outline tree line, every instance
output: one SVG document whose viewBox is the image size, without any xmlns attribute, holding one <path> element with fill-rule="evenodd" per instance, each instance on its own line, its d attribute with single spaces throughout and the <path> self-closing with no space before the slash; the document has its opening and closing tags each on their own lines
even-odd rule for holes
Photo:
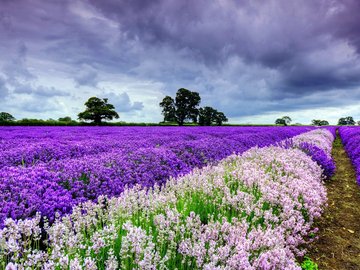
<svg viewBox="0 0 360 270">
<path fill-rule="evenodd" d="M 355 121 L 352 116 L 346 116 L 348 117 L 343 117 L 339 119 L 337 125 L 356 125 L 354 124 L 360 125 L 360 121 L 355 122 Z M 292 121 L 292 119 L 288 116 L 283 116 L 283 117 L 276 119 L 275 122 L 276 125 L 283 125 L 285 126 L 289 125 Z M 330 125 L 328 121 L 326 120 L 317 119 L 314 119 L 311 121 L 311 125 L 318 126 L 323 126 Z"/>
<path fill-rule="evenodd" d="M 115 106 L 109 103 L 107 98 L 90 97 L 84 104 L 86 109 L 78 114 L 78 118 L 81 122 L 75 120 L 68 116 L 62 117 L 56 120 L 52 119 L 45 120 L 39 119 L 31 119 L 25 118 L 17 121 L 14 116 L 7 112 L 0 112 L 0 125 L 85 125 L 89 124 L 100 125 L 117 125 L 121 126 L 128 125 L 139 125 L 143 126 L 150 125 L 177 125 L 182 126 L 186 123 L 205 126 L 216 125 L 221 125 L 228 120 L 224 113 L 217 110 L 209 106 L 199 107 L 201 99 L 199 93 L 191 91 L 181 87 L 176 94 L 175 99 L 167 95 L 159 104 L 162 109 L 162 114 L 164 117 L 164 121 L 159 123 L 125 123 L 127 122 L 108 123 L 103 121 L 109 120 L 118 119 L 119 115 L 115 110 Z M 339 118 L 337 125 L 360 125 L 360 121 L 355 122 L 352 116 Z M 275 120 L 275 124 L 286 126 L 291 124 L 292 120 L 289 116 L 284 116 Z M 310 125 L 321 126 L 330 125 L 327 120 L 313 119 Z"/>
<path fill-rule="evenodd" d="M 217 110 L 209 106 L 207 106 L 200 108 L 199 105 L 201 101 L 201 98 L 198 92 L 193 92 L 189 90 L 184 88 L 180 88 L 177 92 L 174 100 L 171 96 L 165 96 L 159 104 L 162 109 L 162 114 L 164 117 L 164 122 L 176 122 L 179 126 L 183 126 L 185 122 L 190 122 L 204 126 L 217 125 L 221 125 L 228 120 L 224 113 Z"/>
</svg>

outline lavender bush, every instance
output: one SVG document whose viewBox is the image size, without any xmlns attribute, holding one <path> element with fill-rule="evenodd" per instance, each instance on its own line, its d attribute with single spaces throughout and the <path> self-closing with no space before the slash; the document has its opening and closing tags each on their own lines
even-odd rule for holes
<svg viewBox="0 0 360 270">
<path fill-rule="evenodd" d="M 71 212 L 73 205 L 90 200 L 96 201 L 99 195 L 118 196 L 126 189 L 139 184 L 145 187 L 151 187 L 156 184 L 162 185 L 171 177 L 177 177 L 188 173 L 194 168 L 199 168 L 216 162 L 234 153 L 240 154 L 254 146 L 264 147 L 313 129 L 308 127 L 197 127 L 189 128 L 167 127 L 100 127 L 2 127 L 0 131 L 0 190 L 0 229 L 5 218 L 22 219 L 35 216 L 37 212 L 53 221 L 56 212 L 61 215 Z"/>
<path fill-rule="evenodd" d="M 308 242 L 308 235 L 316 230 L 312 226 L 314 219 L 321 215 L 323 207 L 326 203 L 326 192 L 323 182 L 323 169 L 308 155 L 299 149 L 270 146 L 262 148 L 255 147 L 240 155 L 231 155 L 215 166 L 207 166 L 200 169 L 194 169 L 191 173 L 181 177 L 168 180 L 160 189 L 158 185 L 147 189 L 137 184 L 132 188 L 124 190 L 119 197 L 98 196 L 98 202 L 86 201 L 74 207 L 72 213 L 56 220 L 52 225 L 40 225 L 41 219 L 39 214 L 33 219 L 21 220 L 5 219 L 5 226 L 0 232 L 0 267 L 11 269 L 22 269 L 27 267 L 35 269 L 226 269 L 302 269 L 296 262 L 296 257 L 305 254 L 300 246 Z M 328 155 L 331 150 L 333 136 L 328 130 L 316 130 L 294 137 L 294 142 L 305 142 L 305 138 L 312 138 L 318 147 Z M 46 240 L 41 242 L 41 228 L 46 231 Z M 46 249 L 40 248 L 45 243 Z"/>
<path fill-rule="evenodd" d="M 360 137 L 360 128 L 358 127 L 340 127 L 339 130 L 339 134 L 344 145 L 344 147 L 352 163 L 355 168 L 357 176 L 357 182 L 360 186 L 360 143 L 359 145 Z"/>
<path fill-rule="evenodd" d="M 286 147 L 296 147 L 300 149 L 312 158 L 323 170 L 323 176 L 328 180 L 335 172 L 335 164 L 331 156 L 332 143 L 335 138 L 336 127 L 328 127 L 327 130 L 332 134 L 328 136 L 318 136 L 318 132 L 322 133 L 322 130 L 316 130 L 299 135 L 291 139 L 285 141 Z"/>
<path fill-rule="evenodd" d="M 299 148 L 312 158 L 312 160 L 316 162 L 323 170 L 323 174 L 325 178 L 329 179 L 330 177 L 334 175 L 335 171 L 335 164 L 333 160 L 324 150 L 319 147 L 307 142 L 299 144 Z"/>
</svg>

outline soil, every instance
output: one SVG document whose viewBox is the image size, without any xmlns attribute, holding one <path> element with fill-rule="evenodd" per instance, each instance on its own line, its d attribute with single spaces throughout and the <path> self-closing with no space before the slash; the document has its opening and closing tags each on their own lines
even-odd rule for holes
<svg viewBox="0 0 360 270">
<path fill-rule="evenodd" d="M 308 255 L 312 260 L 318 264 L 319 270 L 360 270 L 360 187 L 356 182 L 356 176 L 355 171 L 344 149 L 339 137 L 337 137 L 334 143 L 332 154 L 336 164 L 336 173 L 326 184 L 328 195 L 328 206 L 325 210 L 322 217 L 315 225 L 319 227 L 318 238 L 310 245 Z"/>
</svg>

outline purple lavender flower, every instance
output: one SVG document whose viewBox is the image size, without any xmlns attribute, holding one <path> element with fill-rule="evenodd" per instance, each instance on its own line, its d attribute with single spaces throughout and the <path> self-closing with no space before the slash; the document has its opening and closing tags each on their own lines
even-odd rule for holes
<svg viewBox="0 0 360 270">
<path fill-rule="evenodd" d="M 345 150 L 347 153 L 352 163 L 355 168 L 357 177 L 357 182 L 360 186 L 360 143 L 359 145 L 360 139 L 360 128 L 358 127 L 340 127 L 339 130 L 339 134 L 344 145 Z"/>
<path fill-rule="evenodd" d="M 210 164 L 214 164 L 233 153 L 240 154 L 254 146 L 264 147 L 313 129 L 308 127 L 136 127 L 9 127 L 0 127 L 0 190 L 0 228 L 5 218 L 23 219 L 34 216 L 37 211 L 52 221 L 57 212 L 61 215 L 71 212 L 73 206 L 88 200 L 96 201 L 99 195 L 118 196 L 127 188 L 140 184 L 144 187 L 161 186 L 170 178 L 186 174 L 195 168 L 200 168 Z"/>
<path fill-rule="evenodd" d="M 299 147 L 303 151 L 312 158 L 312 160 L 316 162 L 318 165 L 322 167 L 323 171 L 323 175 L 328 179 L 335 174 L 335 164 L 332 158 L 328 156 L 324 150 L 314 145 L 310 142 L 303 142 L 305 143 L 301 143 Z"/>
</svg>

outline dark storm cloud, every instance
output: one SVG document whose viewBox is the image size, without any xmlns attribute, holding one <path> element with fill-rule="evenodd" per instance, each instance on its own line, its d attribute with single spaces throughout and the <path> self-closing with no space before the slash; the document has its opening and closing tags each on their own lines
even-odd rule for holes
<svg viewBox="0 0 360 270">
<path fill-rule="evenodd" d="M 356 47 L 358 53 L 360 53 L 360 26 L 359 28 L 360 22 L 360 1 L 354 0 L 346 0 L 344 1 L 339 1 L 341 8 L 341 13 L 339 13 L 338 20 L 332 22 L 331 29 L 332 27 L 332 31 L 337 37 L 346 39 L 349 42 Z"/>
<path fill-rule="evenodd" d="M 233 1 L 149 1 L 145 2 L 144 1 L 92 1 L 90 2 L 106 15 L 115 19 L 120 23 L 122 30 L 129 34 L 131 38 L 140 39 L 149 44 L 167 43 L 176 48 L 190 48 L 193 52 L 193 56 L 207 62 L 211 62 L 219 64 L 227 60 L 229 56 L 236 54 L 247 62 L 255 62 L 265 67 L 279 70 L 283 76 L 281 90 L 298 92 L 317 91 L 338 88 L 346 88 L 359 84 L 359 66 L 348 66 L 347 74 L 337 74 L 336 69 L 347 63 L 338 63 L 338 66 L 330 66 L 336 71 L 331 71 L 322 63 L 317 64 L 316 61 L 328 61 L 317 55 L 313 55 L 312 66 L 302 60 L 306 56 L 318 51 L 327 51 L 329 46 L 336 46 L 336 38 L 340 36 L 346 41 L 357 47 L 360 35 L 360 5 L 355 1 L 303 1 L 301 5 L 294 1 L 240 1 L 238 5 Z M 328 57 L 336 57 L 336 51 L 329 51 Z M 344 14 L 348 18 L 359 18 L 343 20 Z M 353 31 L 345 31 L 342 29 L 353 29 Z"/>
<path fill-rule="evenodd" d="M 112 53 L 112 48 L 108 47 L 106 43 L 110 40 L 113 33 L 106 30 L 106 21 L 97 18 L 85 19 L 74 12 L 75 8 L 73 6 L 81 1 L 38 1 L 9 1 L 1 5 L 2 14 L 4 14 L 12 21 L 11 29 L 7 29 L 11 32 L 11 40 L 1 40 L 0 43 L 5 47 L 4 51 L 9 49 L 9 45 L 12 46 L 20 40 L 25 41 L 31 50 L 32 56 L 60 63 L 68 64 L 78 70 L 84 64 L 96 62 L 107 64 L 116 64 L 121 56 Z M 82 7 L 78 8 L 81 12 Z"/>
<path fill-rule="evenodd" d="M 70 78 L 78 89 L 84 86 L 98 90 L 105 75 L 126 75 L 134 80 L 161 83 L 160 93 L 173 95 L 182 86 L 201 93 L 204 105 L 212 105 L 234 117 L 251 114 L 258 114 L 280 110 L 285 111 L 334 106 L 341 106 L 358 102 L 360 83 L 360 2 L 356 0 L 308 0 L 302 1 L 274 0 L 209 1 L 203 0 L 161 0 L 145 1 L 139 0 L 125 1 L 113 0 L 99 1 L 95 0 L 57 1 L 17 1 L 2 1 L 0 8 L 0 35 L 8 38 L 0 40 L 0 53 L 5 56 L 0 61 L 0 71 L 10 86 L 12 80 L 22 81 L 23 85 L 37 85 L 37 64 L 41 63 L 43 69 L 59 69 L 66 78 Z M 127 93 L 111 92 L 119 108 L 124 111 L 139 110 L 147 105 L 137 101 L 131 102 Z M 14 86 L 14 91 L 41 96 L 66 96 L 55 90 L 63 88 L 57 84 L 55 88 L 37 86 L 30 89 L 23 89 Z"/>
<path fill-rule="evenodd" d="M 9 16 L 6 14 L 2 12 L 0 12 L 0 26 L 3 30 L 4 33 L 6 33 L 10 31 L 12 25 L 11 21 L 10 16 Z"/>
<path fill-rule="evenodd" d="M 296 98 L 284 98 L 281 102 L 273 101 L 259 101 L 253 106 L 249 105 L 249 101 L 238 99 L 233 101 L 231 106 L 238 108 L 244 108 L 242 116 L 246 116 L 257 115 L 259 111 L 264 112 L 270 113 L 291 114 L 291 112 L 302 110 L 322 108 L 325 106 L 329 108 L 338 108 L 345 107 L 349 104 L 349 100 L 360 100 L 360 91 L 356 91 L 345 93 L 340 93 L 335 90 L 333 91 L 328 91 L 325 95 L 317 93 L 309 95 Z M 236 111 L 228 108 L 226 104 L 221 107 L 224 107 L 224 112 L 230 117 L 237 117 L 238 115 Z M 312 117 L 316 118 L 316 114 Z M 211 104 L 215 106 L 218 104 Z M 326 115 L 322 116 L 326 118 Z"/>
<path fill-rule="evenodd" d="M 12 81 L 20 78 L 21 79 L 27 81 L 31 80 L 36 79 L 36 76 L 30 72 L 27 66 L 26 60 L 27 54 L 27 48 L 24 42 L 16 42 L 15 46 L 14 47 L 14 55 L 10 60 L 3 65 L 3 71 L 6 75 L 7 76 L 9 81 Z"/>
</svg>

